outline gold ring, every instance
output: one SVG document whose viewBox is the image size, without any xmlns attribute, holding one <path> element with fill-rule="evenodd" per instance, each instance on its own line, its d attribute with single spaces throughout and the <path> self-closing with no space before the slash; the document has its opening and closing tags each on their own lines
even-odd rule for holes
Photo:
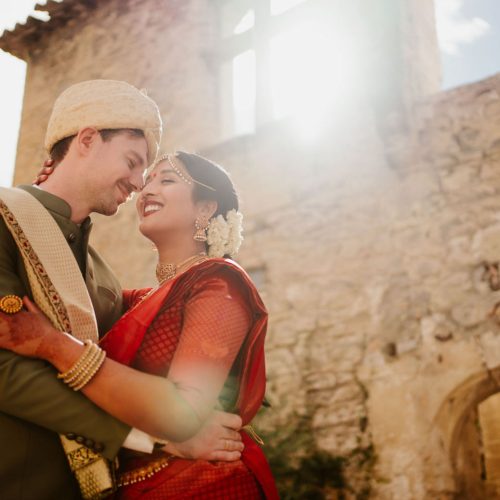
<svg viewBox="0 0 500 500">
<path fill-rule="evenodd" d="M 15 295 L 6 295 L 0 299 L 0 310 L 8 314 L 13 314 L 18 312 L 22 309 L 23 305 L 22 299 Z"/>
</svg>

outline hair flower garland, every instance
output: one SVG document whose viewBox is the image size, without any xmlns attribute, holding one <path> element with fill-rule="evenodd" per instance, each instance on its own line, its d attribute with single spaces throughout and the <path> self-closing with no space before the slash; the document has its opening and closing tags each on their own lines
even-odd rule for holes
<svg viewBox="0 0 500 500">
<path fill-rule="evenodd" d="M 219 215 L 211 219 L 208 228 L 207 233 L 208 255 L 211 257 L 222 257 L 226 255 L 233 257 L 237 254 L 243 240 L 242 233 L 242 222 L 243 218 L 242 213 L 233 209 L 226 213 L 226 217 Z"/>
</svg>

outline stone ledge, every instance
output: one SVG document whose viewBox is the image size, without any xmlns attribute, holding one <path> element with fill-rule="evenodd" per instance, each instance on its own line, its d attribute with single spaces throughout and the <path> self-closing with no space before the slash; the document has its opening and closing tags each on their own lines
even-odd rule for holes
<svg viewBox="0 0 500 500">
<path fill-rule="evenodd" d="M 73 20 L 85 12 L 96 7 L 98 0 L 65 0 L 58 2 L 52 0 L 48 0 L 46 5 L 40 4 L 36 4 L 34 8 L 37 11 L 45 12 L 50 15 L 50 20 L 44 21 L 31 16 L 28 17 L 25 23 L 17 23 L 13 30 L 5 30 L 0 39 L 0 49 L 4 50 L 21 59 L 27 60 L 30 52 L 41 40 L 46 35 L 65 25 L 68 21 Z"/>
</svg>

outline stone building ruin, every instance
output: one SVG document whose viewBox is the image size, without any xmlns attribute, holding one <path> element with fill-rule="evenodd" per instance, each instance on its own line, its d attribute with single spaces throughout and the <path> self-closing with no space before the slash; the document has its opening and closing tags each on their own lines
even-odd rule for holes
<svg viewBox="0 0 500 500">
<path fill-rule="evenodd" d="M 500 498 L 500 431 L 498 394 L 500 390 L 500 75 L 444 92 L 439 89 L 440 70 L 432 0 L 382 0 L 378 2 L 327 0 L 303 0 L 282 13 L 270 14 L 274 0 L 52 0 L 38 8 L 51 14 L 48 22 L 32 18 L 0 37 L 0 48 L 28 62 L 14 183 L 29 182 L 43 158 L 43 135 L 53 101 L 64 88 L 78 81 L 96 78 L 123 79 L 143 89 L 160 105 L 166 125 L 163 148 L 195 150 L 228 167 L 241 191 L 247 234 L 239 260 L 253 275 L 271 314 L 267 343 L 268 397 L 272 404 L 259 421 L 261 428 L 297 436 L 305 429 L 317 448 L 343 460 L 343 483 L 325 486 L 326 495 L 336 499 L 341 491 L 349 498 L 411 499 Z M 291 119 L 273 116 L 270 49 L 274 35 L 305 23 L 326 27 L 330 44 L 321 46 L 321 66 L 333 68 L 336 80 L 321 115 L 322 126 L 314 138 L 304 139 Z M 126 287 L 144 286 L 153 281 L 155 256 L 145 241 L 134 232 L 134 207 L 128 206 L 112 219 L 97 217 L 92 241 L 114 267 Z M 236 59 L 253 53 L 255 98 L 249 123 L 237 122 L 234 105 Z M 302 129 L 312 130 L 317 123 L 306 100 Z M 296 65 L 297 78 L 304 66 Z"/>
</svg>

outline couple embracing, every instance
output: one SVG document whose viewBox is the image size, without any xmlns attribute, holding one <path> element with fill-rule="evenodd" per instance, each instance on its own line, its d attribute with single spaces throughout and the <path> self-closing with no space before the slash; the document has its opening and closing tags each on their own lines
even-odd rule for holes
<svg viewBox="0 0 500 500">
<path fill-rule="evenodd" d="M 247 274 L 233 259 L 241 243 L 241 215 L 236 191 L 227 172 L 215 163 L 192 153 L 158 154 L 162 122 L 155 102 L 125 82 L 96 79 L 71 86 L 58 97 L 50 117 L 45 142 L 52 164 L 38 185 L 0 190 L 0 402 L 0 498 L 8 500 L 49 500 L 79 498 L 161 499 L 278 498 L 273 479 L 250 423 L 263 402 L 265 387 L 264 338 L 267 324 L 267 311 Z M 153 242 L 158 251 L 157 282 L 152 288 L 123 291 L 108 265 L 88 243 L 92 212 L 111 215 L 135 192 L 140 232 Z"/>
</svg>

